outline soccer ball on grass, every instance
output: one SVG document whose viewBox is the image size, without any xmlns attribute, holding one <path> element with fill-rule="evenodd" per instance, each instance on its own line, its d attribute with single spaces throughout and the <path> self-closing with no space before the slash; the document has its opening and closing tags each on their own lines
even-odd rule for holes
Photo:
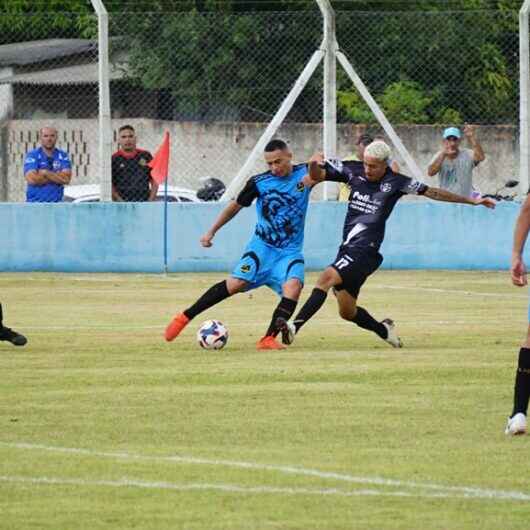
<svg viewBox="0 0 530 530">
<path fill-rule="evenodd" d="M 226 345 L 228 338 L 228 330 L 219 320 L 208 320 L 201 325 L 197 333 L 197 340 L 199 344 L 203 349 L 212 350 L 217 350 L 221 349 Z"/>
</svg>

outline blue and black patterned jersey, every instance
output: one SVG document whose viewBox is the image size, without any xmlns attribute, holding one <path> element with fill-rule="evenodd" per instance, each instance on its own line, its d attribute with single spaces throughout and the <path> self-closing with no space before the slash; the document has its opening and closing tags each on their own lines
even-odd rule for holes
<svg viewBox="0 0 530 530">
<path fill-rule="evenodd" d="M 257 198 L 256 208 L 258 217 L 255 231 L 256 236 L 273 247 L 291 249 L 301 249 L 303 245 L 305 220 L 311 189 L 305 186 L 302 181 L 308 170 L 306 163 L 293 166 L 292 174 L 284 177 L 278 177 L 269 172 L 263 173 L 250 178 L 236 200 L 241 206 L 248 207 Z"/>
<path fill-rule="evenodd" d="M 325 180 L 347 183 L 351 189 L 346 217 L 344 222 L 342 246 L 368 247 L 378 250 L 384 238 L 386 222 L 398 200 L 406 194 L 424 194 L 428 188 L 425 184 L 398 173 L 394 173 L 389 166 L 380 181 L 370 182 L 365 176 L 363 162 L 354 161 L 326 160 L 324 167 L 326 174 Z"/>
</svg>

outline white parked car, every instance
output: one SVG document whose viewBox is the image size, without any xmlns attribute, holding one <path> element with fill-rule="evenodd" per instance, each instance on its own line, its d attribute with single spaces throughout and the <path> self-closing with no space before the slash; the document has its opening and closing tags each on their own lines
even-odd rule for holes
<svg viewBox="0 0 530 530">
<path fill-rule="evenodd" d="M 100 184 L 85 184 L 83 185 L 69 185 L 64 187 L 64 202 L 79 203 L 100 202 Z M 204 202 L 196 196 L 197 194 L 194 190 L 168 185 L 168 202 Z M 161 185 L 158 190 L 157 197 L 157 201 L 164 201 L 164 185 Z"/>
</svg>

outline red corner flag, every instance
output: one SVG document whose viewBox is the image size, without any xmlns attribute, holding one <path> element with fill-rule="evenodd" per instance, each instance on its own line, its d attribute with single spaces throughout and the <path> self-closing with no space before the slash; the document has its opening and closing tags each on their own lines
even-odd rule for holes
<svg viewBox="0 0 530 530">
<path fill-rule="evenodd" d="M 164 182 L 168 175 L 168 170 L 170 150 L 169 132 L 166 131 L 162 143 L 156 152 L 152 160 L 147 165 L 152 168 L 151 175 L 154 181 L 160 184 Z"/>
</svg>

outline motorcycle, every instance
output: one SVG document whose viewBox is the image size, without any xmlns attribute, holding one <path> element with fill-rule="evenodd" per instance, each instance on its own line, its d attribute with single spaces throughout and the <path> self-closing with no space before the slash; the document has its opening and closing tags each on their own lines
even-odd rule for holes
<svg viewBox="0 0 530 530">
<path fill-rule="evenodd" d="M 514 188 L 520 184 L 518 180 L 511 179 L 506 182 L 492 194 L 485 194 L 480 196 L 487 198 L 491 198 L 497 201 L 512 201 L 517 198 L 517 193 L 509 194 L 502 194 L 501 192 L 506 189 Z"/>
</svg>

